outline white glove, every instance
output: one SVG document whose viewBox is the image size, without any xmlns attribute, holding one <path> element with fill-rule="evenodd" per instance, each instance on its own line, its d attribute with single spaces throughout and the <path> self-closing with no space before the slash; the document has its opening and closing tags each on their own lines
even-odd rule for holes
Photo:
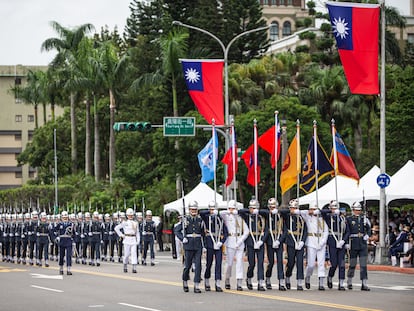
<svg viewBox="0 0 414 311">
<path fill-rule="evenodd" d="M 278 209 L 276 208 L 275 208 L 271 210 L 272 215 L 273 214 L 277 214 L 278 213 Z"/>
<path fill-rule="evenodd" d="M 32 232 L 28 232 L 29 237 L 31 234 L 32 236 Z"/>
<path fill-rule="evenodd" d="M 22 233 L 21 238 L 23 238 L 24 240 L 25 236 L 24 233 L 23 235 Z"/>
<path fill-rule="evenodd" d="M 144 232 L 142 232 L 142 235 L 145 236 L 147 234 L 144 230 Z"/>
<path fill-rule="evenodd" d="M 313 215 L 319 215 L 320 213 L 321 212 L 317 209 L 316 208 L 313 212 Z"/>
<path fill-rule="evenodd" d="M 238 214 L 238 211 L 236 209 L 232 211 L 231 214 L 236 215 Z"/>
<path fill-rule="evenodd" d="M 304 244 L 304 243 L 305 242 L 301 241 L 296 245 L 295 249 L 297 250 L 301 250 L 303 248 Z"/>
<path fill-rule="evenodd" d="M 260 241 L 257 241 L 258 249 L 263 245 L 263 241 L 262 240 L 258 240 Z"/>
<path fill-rule="evenodd" d="M 370 238 L 369 237 L 366 233 L 363 237 L 364 241 L 366 241 Z"/>
<path fill-rule="evenodd" d="M 259 212 L 259 210 L 255 208 L 254 208 L 252 212 L 252 214 L 257 215 Z"/>
<path fill-rule="evenodd" d="M 182 243 L 184 244 L 188 243 L 188 239 L 187 238 L 183 238 Z"/>
<path fill-rule="evenodd" d="M 337 242 L 336 248 L 341 249 L 345 243 L 345 241 L 343 240 L 341 240 Z"/>
<path fill-rule="evenodd" d="M 60 239 L 60 237 L 56 237 L 55 241 L 58 243 L 59 243 Z"/>
<path fill-rule="evenodd" d="M 204 252 L 205 254 L 207 250 L 204 246 L 202 249 L 203 254 Z"/>
<path fill-rule="evenodd" d="M 88 235 L 91 236 L 94 234 L 91 232 L 89 232 Z"/>
<path fill-rule="evenodd" d="M 215 250 L 219 250 L 222 246 L 222 242 L 218 241 L 220 242 L 218 242 L 214 244 L 214 248 Z"/>
<path fill-rule="evenodd" d="M 350 244 L 345 244 L 345 249 L 349 250 L 350 248 Z"/>
<path fill-rule="evenodd" d="M 333 214 L 335 215 L 339 215 L 340 214 L 340 210 L 338 209 L 334 209 Z"/>
<path fill-rule="evenodd" d="M 39 237 L 40 235 L 39 231 L 38 233 L 37 231 L 36 236 Z"/>
<path fill-rule="evenodd" d="M 81 238 L 85 238 L 85 235 L 83 234 L 81 234 Z"/>
<path fill-rule="evenodd" d="M 299 209 L 295 209 L 294 212 L 295 215 L 299 215 L 300 214 L 300 210 Z"/>
<path fill-rule="evenodd" d="M 273 245 L 273 249 L 274 247 L 275 249 L 279 248 L 280 244 L 280 241 L 279 240 L 275 240 L 273 243 L 272 247 Z"/>
<path fill-rule="evenodd" d="M 218 215 L 218 210 L 216 209 L 214 209 L 212 213 L 214 215 Z"/>
<path fill-rule="evenodd" d="M 243 243 L 243 241 L 240 241 L 236 243 L 236 247 L 237 249 L 241 247 Z"/>
</svg>

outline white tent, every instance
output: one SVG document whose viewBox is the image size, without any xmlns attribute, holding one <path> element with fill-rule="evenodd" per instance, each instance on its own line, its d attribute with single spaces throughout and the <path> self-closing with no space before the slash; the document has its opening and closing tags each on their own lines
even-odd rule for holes
<svg viewBox="0 0 414 311">
<path fill-rule="evenodd" d="M 410 159 L 404 166 L 393 175 L 391 176 L 391 180 L 389 186 L 385 188 L 386 194 L 386 198 L 387 206 L 391 202 L 395 200 L 414 200 L 414 188 L 412 182 L 414 175 L 414 162 Z"/>
<path fill-rule="evenodd" d="M 186 212 L 188 212 L 188 205 L 190 201 L 197 201 L 199 208 L 203 209 L 208 209 L 208 203 L 214 200 L 214 190 L 204 183 L 199 183 L 194 189 L 184 196 L 184 203 L 186 208 Z M 183 199 L 181 198 L 169 203 L 164 205 L 164 215 L 168 211 L 176 212 L 182 215 L 183 211 Z M 216 202 L 219 209 L 227 208 L 227 201 L 223 201 L 223 198 L 221 194 L 216 193 Z M 243 207 L 242 203 L 237 203 L 238 209 Z"/>
<path fill-rule="evenodd" d="M 376 183 L 376 179 L 380 172 L 379 167 L 375 165 L 361 178 L 359 184 L 353 179 L 342 176 L 336 176 L 338 195 L 338 200 L 340 203 L 344 203 L 350 206 L 356 201 L 370 200 L 379 200 L 380 189 Z M 325 185 L 318 189 L 318 202 L 320 207 L 324 206 L 332 200 L 336 198 L 335 185 L 335 177 Z M 316 191 L 299 198 L 299 204 L 303 205 L 316 203 Z"/>
</svg>

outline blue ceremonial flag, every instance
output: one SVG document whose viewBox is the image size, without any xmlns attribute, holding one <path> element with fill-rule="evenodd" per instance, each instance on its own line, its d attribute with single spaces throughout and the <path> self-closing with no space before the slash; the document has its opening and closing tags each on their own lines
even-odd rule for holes
<svg viewBox="0 0 414 311">
<path fill-rule="evenodd" d="M 201 170 L 202 177 L 200 182 L 206 183 L 214 179 L 215 172 L 218 153 L 218 140 L 217 133 L 214 128 L 212 137 L 206 145 L 198 154 L 198 159 Z"/>
<path fill-rule="evenodd" d="M 327 155 L 325 151 L 321 145 L 319 140 L 317 136 L 313 137 L 308 148 L 302 171 L 302 180 L 301 178 L 300 188 L 306 192 L 304 193 L 310 193 L 315 189 L 316 185 L 316 181 L 318 181 L 332 173 L 334 170 Z M 315 141 L 317 142 L 316 147 L 315 146 Z"/>
</svg>

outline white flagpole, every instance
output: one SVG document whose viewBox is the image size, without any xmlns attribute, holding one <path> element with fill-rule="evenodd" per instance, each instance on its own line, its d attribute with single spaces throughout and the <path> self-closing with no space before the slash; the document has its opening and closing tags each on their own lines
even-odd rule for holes
<svg viewBox="0 0 414 311">
<path fill-rule="evenodd" d="M 315 119 L 313 122 L 313 127 L 314 151 L 314 160 L 315 178 L 315 185 L 316 203 L 317 207 L 319 205 L 318 198 L 318 160 L 317 145 L 318 141 L 317 136 L 317 123 Z"/>
<path fill-rule="evenodd" d="M 234 199 L 236 203 L 237 201 L 237 196 L 236 177 L 236 169 L 237 153 L 236 146 L 235 133 L 234 120 L 232 120 L 231 123 L 231 137 L 232 159 L 233 179 L 232 184 L 233 182 Z"/>
<path fill-rule="evenodd" d="M 332 117 L 331 124 L 331 128 L 333 143 L 333 147 L 332 147 L 334 159 L 334 169 L 335 187 L 335 197 L 338 205 L 339 205 L 338 196 L 337 182 L 338 164 L 337 152 L 336 145 L 336 134 L 335 121 Z"/>
<path fill-rule="evenodd" d="M 301 159 L 300 140 L 300 123 L 299 119 L 297 119 L 296 123 L 296 127 L 297 133 L 296 131 L 297 139 L 297 146 L 296 150 L 297 150 L 296 160 L 297 164 L 296 168 L 297 174 L 297 193 L 296 197 L 299 201 L 300 180 L 301 163 Z"/>
<path fill-rule="evenodd" d="M 212 130 L 213 148 L 213 171 L 214 177 L 213 175 L 214 191 L 214 197 L 215 207 L 216 205 L 216 192 L 217 188 L 216 179 L 216 157 L 217 159 L 216 150 L 217 150 L 216 141 L 215 136 L 216 138 L 215 127 L 215 120 L 213 117 L 212 122 Z"/>
<path fill-rule="evenodd" d="M 278 111 L 275 111 L 275 125 L 274 144 L 274 156 L 275 164 L 274 162 L 275 168 L 274 182 L 275 184 L 274 188 L 275 192 L 275 198 L 277 201 L 277 196 L 278 190 L 277 192 L 278 184 L 278 168 L 277 163 L 278 157 L 277 159 L 278 151 Z"/>
<path fill-rule="evenodd" d="M 258 202 L 258 176 L 257 159 L 257 153 L 258 149 L 257 142 L 257 121 L 258 120 L 254 119 L 254 152 L 254 170 L 255 188 L 255 198 Z"/>
</svg>

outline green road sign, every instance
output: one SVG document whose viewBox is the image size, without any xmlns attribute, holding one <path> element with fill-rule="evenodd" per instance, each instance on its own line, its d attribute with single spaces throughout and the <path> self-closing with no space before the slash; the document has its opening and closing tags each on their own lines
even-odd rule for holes
<svg viewBox="0 0 414 311">
<path fill-rule="evenodd" d="M 163 120 L 163 130 L 164 136 L 195 136 L 195 118 L 193 117 L 164 117 Z"/>
</svg>

